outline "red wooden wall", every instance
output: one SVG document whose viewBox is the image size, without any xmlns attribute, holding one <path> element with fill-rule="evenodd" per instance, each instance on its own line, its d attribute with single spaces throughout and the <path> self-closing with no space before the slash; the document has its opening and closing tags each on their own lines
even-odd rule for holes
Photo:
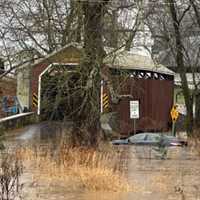
<svg viewBox="0 0 200 200">
<path fill-rule="evenodd" d="M 173 80 L 165 80 L 143 79 L 139 79 L 129 78 L 126 83 L 121 89 L 121 94 L 124 95 L 131 94 L 134 98 L 122 98 L 119 103 L 117 107 L 115 106 L 116 111 L 119 113 L 120 121 L 120 133 L 126 135 L 134 132 L 134 124 L 133 119 L 130 119 L 130 108 L 129 104 L 130 100 L 139 100 L 140 119 L 136 119 L 136 131 L 165 131 L 169 130 L 171 120 L 170 119 L 170 112 L 173 102 Z"/>
</svg>

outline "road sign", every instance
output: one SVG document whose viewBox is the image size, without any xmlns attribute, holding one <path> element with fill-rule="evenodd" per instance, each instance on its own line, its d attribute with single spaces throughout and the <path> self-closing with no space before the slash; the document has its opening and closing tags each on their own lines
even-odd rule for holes
<svg viewBox="0 0 200 200">
<path fill-rule="evenodd" d="M 139 101 L 137 100 L 133 100 L 135 101 L 130 101 L 130 118 L 133 119 L 139 119 Z"/>
<path fill-rule="evenodd" d="M 177 109 L 177 105 L 174 105 L 171 110 L 170 115 L 171 113 L 171 117 L 173 122 L 176 122 L 177 118 L 178 120 L 179 114 L 179 113 Z"/>
<path fill-rule="evenodd" d="M 103 95 L 103 107 L 104 111 L 108 111 L 109 107 L 109 98 L 107 94 L 105 92 Z"/>
<path fill-rule="evenodd" d="M 33 97 L 32 102 L 33 106 L 36 107 L 38 106 L 38 97 L 36 93 L 33 93 Z"/>
</svg>

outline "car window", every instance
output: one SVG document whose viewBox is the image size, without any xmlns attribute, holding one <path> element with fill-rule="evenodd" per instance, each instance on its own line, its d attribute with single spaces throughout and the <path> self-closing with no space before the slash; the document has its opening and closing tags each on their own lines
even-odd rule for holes
<svg viewBox="0 0 200 200">
<path fill-rule="evenodd" d="M 176 137 L 168 135 L 165 135 L 165 138 L 172 139 L 178 139 Z"/>
<path fill-rule="evenodd" d="M 176 137 L 168 135 L 163 136 L 168 140 L 173 141 L 177 141 L 178 139 Z"/>
<path fill-rule="evenodd" d="M 138 142 L 144 141 L 146 136 L 146 134 L 136 134 L 136 135 L 129 137 L 129 141 L 133 143 Z"/>
<path fill-rule="evenodd" d="M 147 140 L 151 142 L 158 142 L 160 139 L 160 135 L 156 134 L 151 134 L 147 135 Z"/>
</svg>

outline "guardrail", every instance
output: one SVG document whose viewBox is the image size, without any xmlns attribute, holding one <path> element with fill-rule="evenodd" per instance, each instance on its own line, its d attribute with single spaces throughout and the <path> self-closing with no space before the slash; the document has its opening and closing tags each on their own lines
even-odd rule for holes
<svg viewBox="0 0 200 200">
<path fill-rule="evenodd" d="M 15 119 L 22 117 L 27 116 L 34 114 L 34 112 L 30 112 L 26 113 L 22 113 L 10 116 L 3 118 L 0 119 L 0 123 L 10 120 Z"/>
<path fill-rule="evenodd" d="M 27 121 L 31 121 L 30 118 L 31 120 L 31 116 L 35 113 L 33 112 L 29 112 L 25 113 L 22 113 L 10 116 L 3 118 L 0 119 L 0 126 L 6 128 L 12 128 L 19 127 L 19 126 L 27 123 Z"/>
</svg>

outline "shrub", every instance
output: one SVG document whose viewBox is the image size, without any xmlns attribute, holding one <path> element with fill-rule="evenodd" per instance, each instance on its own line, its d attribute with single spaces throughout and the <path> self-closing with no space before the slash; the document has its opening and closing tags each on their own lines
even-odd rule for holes
<svg viewBox="0 0 200 200">
<path fill-rule="evenodd" d="M 13 200 L 20 196 L 20 193 L 22 188 L 22 184 L 20 184 L 20 177 L 22 173 L 23 169 L 22 163 L 21 162 L 17 156 L 17 155 L 14 154 L 5 153 L 1 154 L 0 175 L 0 199 L 3 200 Z"/>
</svg>

